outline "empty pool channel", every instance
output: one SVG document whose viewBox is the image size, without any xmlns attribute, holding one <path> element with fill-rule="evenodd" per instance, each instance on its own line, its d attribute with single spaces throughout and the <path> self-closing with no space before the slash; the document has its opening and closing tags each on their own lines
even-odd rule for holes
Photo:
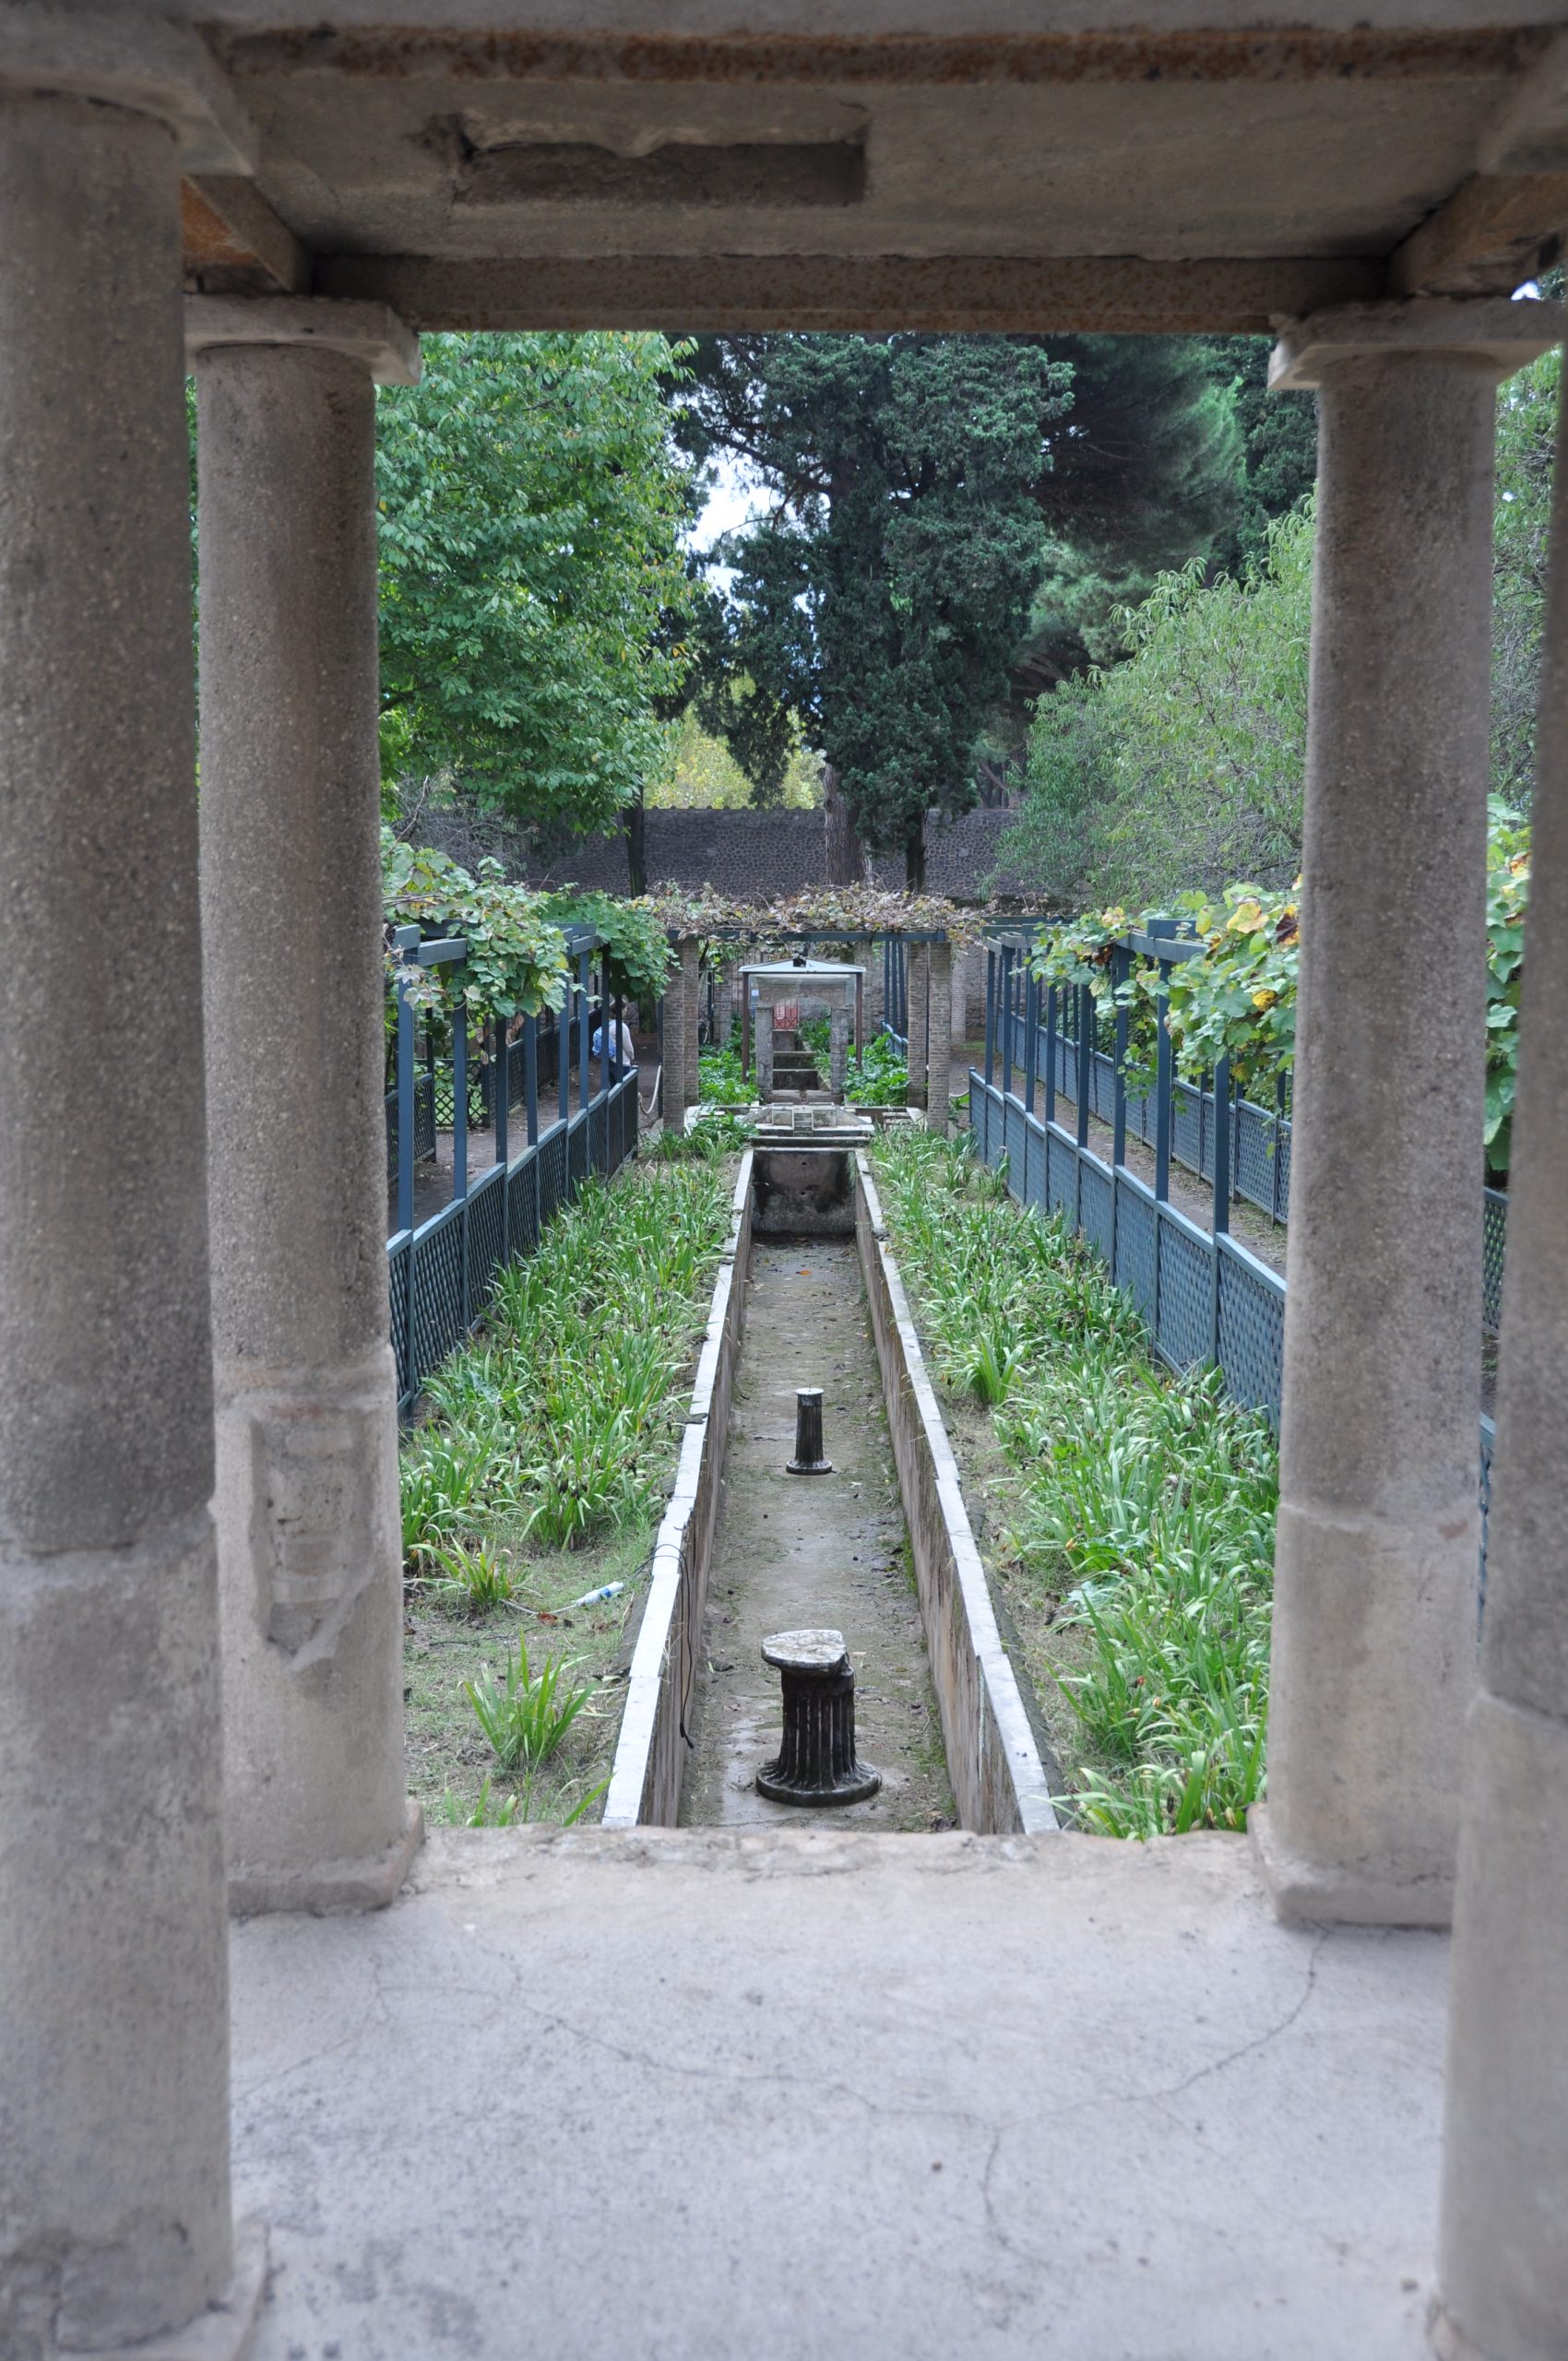
<svg viewBox="0 0 1568 2361">
<path fill-rule="evenodd" d="M 604 1815 L 606 1826 L 849 1823 L 890 1833 L 1042 1831 L 1055 1826 L 1048 1778 L 997 1623 L 946 1438 L 884 1229 L 868 1156 L 871 1126 L 835 1109 L 781 1110 L 742 1157 L 671 1497 L 658 1536 Z"/>
</svg>

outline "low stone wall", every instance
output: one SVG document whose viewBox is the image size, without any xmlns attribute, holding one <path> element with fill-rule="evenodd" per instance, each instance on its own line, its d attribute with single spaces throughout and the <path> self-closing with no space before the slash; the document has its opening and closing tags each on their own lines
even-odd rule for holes
<svg viewBox="0 0 1568 2361">
<path fill-rule="evenodd" d="M 856 1156 L 856 1233 L 875 1342 L 955 1801 L 964 1830 L 981 1834 L 1048 1833 L 1058 1828 L 1050 1786 L 1010 1660 L 1003 1644 L 983 1567 L 963 1501 L 958 1473 L 896 1264 L 887 1247 L 880 1204 L 867 1157 Z"/>
<path fill-rule="evenodd" d="M 683 1435 L 673 1491 L 655 1541 L 649 1590 L 629 1673 L 626 1699 L 602 1819 L 604 1827 L 677 1824 L 686 1745 L 683 1727 L 694 1688 L 735 1368 L 743 1317 L 752 1230 L 753 1152 L 743 1155 L 731 1204 L 730 1237 L 715 1287 Z"/>
</svg>

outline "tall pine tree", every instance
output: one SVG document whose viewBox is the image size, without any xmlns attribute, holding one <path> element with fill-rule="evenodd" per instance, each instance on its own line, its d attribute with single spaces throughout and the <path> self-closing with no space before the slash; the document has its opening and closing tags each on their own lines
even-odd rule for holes
<svg viewBox="0 0 1568 2361">
<path fill-rule="evenodd" d="M 1037 487 L 1051 467 L 1052 436 L 1072 408 L 1072 370 L 1032 339 L 990 337 L 779 335 L 701 342 L 683 430 L 699 457 L 722 448 L 745 461 L 772 495 L 769 513 L 724 545 L 731 579 L 723 669 L 747 687 L 738 709 L 756 756 L 770 744 L 766 717 L 792 711 L 825 756 L 856 831 L 870 847 L 903 850 L 909 886 L 923 884 L 926 814 L 965 809 L 976 800 L 973 751 L 988 715 L 1008 695 L 1011 666 L 1045 563 Z"/>
</svg>

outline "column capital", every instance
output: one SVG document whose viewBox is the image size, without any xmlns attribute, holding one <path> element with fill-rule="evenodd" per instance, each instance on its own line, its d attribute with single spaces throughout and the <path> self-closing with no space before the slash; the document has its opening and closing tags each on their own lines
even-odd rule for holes
<svg viewBox="0 0 1568 2361">
<path fill-rule="evenodd" d="M 224 294 L 195 294 L 185 297 L 185 342 L 188 360 L 216 347 L 255 346 L 300 346 L 337 352 L 362 362 L 376 384 L 417 386 L 421 372 L 419 338 L 395 312 L 383 303 L 300 296 L 255 297 Z"/>
<path fill-rule="evenodd" d="M 186 172 L 250 177 L 259 157 L 259 134 L 209 50 L 194 30 L 159 11 L 97 0 L 62 9 L 54 0 L 0 0 L 0 90 L 12 94 L 76 98 L 155 117 L 171 127 L 178 146 L 182 168 Z"/>
<path fill-rule="evenodd" d="M 1327 369 L 1342 361 L 1412 355 L 1471 357 L 1491 366 L 1501 380 L 1563 340 L 1565 306 L 1555 302 L 1492 297 L 1455 299 L 1435 297 L 1348 303 L 1331 307 L 1283 325 L 1269 361 L 1269 392 L 1316 388 Z"/>
</svg>

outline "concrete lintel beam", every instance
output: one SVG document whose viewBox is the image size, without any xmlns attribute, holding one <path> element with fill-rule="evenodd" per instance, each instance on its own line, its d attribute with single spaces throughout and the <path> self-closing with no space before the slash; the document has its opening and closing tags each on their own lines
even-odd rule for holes
<svg viewBox="0 0 1568 2361">
<path fill-rule="evenodd" d="M 188 177 L 182 185 L 182 244 L 185 273 L 214 268 L 260 274 L 279 292 L 302 295 L 309 291 L 311 265 L 307 250 L 259 194 L 252 181 L 234 175 Z"/>
<path fill-rule="evenodd" d="M 1136 256 L 620 255 L 566 258 L 542 255 L 471 258 L 344 253 L 317 257 L 315 286 L 324 296 L 381 300 L 421 329 L 674 328 L 734 333 L 784 328 L 1149 334 L 1261 333 L 1324 307 L 1382 295 L 1384 266 L 1378 257 L 1298 256 L 1165 261 Z"/>
<path fill-rule="evenodd" d="M 1565 306 L 1557 303 L 1488 297 L 1467 300 L 1437 298 L 1343 304 L 1293 322 L 1284 328 L 1271 356 L 1267 386 L 1275 392 L 1317 387 L 1326 369 L 1342 361 L 1417 353 L 1463 353 L 1489 362 L 1502 378 L 1562 341 Z"/>
<path fill-rule="evenodd" d="M 386 304 L 376 302 L 337 301 L 302 296 L 257 297 L 214 295 L 189 295 L 185 300 L 185 339 L 188 357 L 220 346 L 303 346 L 336 352 L 363 362 L 375 383 L 412 386 L 420 381 L 419 337 Z"/>
<path fill-rule="evenodd" d="M 91 1 L 62 9 L 55 0 L 0 0 L 0 89 L 47 91 L 116 106 L 168 123 L 176 136 L 182 164 L 188 172 L 244 175 L 256 170 L 259 134 L 209 50 L 194 30 L 163 16 Z"/>
</svg>

